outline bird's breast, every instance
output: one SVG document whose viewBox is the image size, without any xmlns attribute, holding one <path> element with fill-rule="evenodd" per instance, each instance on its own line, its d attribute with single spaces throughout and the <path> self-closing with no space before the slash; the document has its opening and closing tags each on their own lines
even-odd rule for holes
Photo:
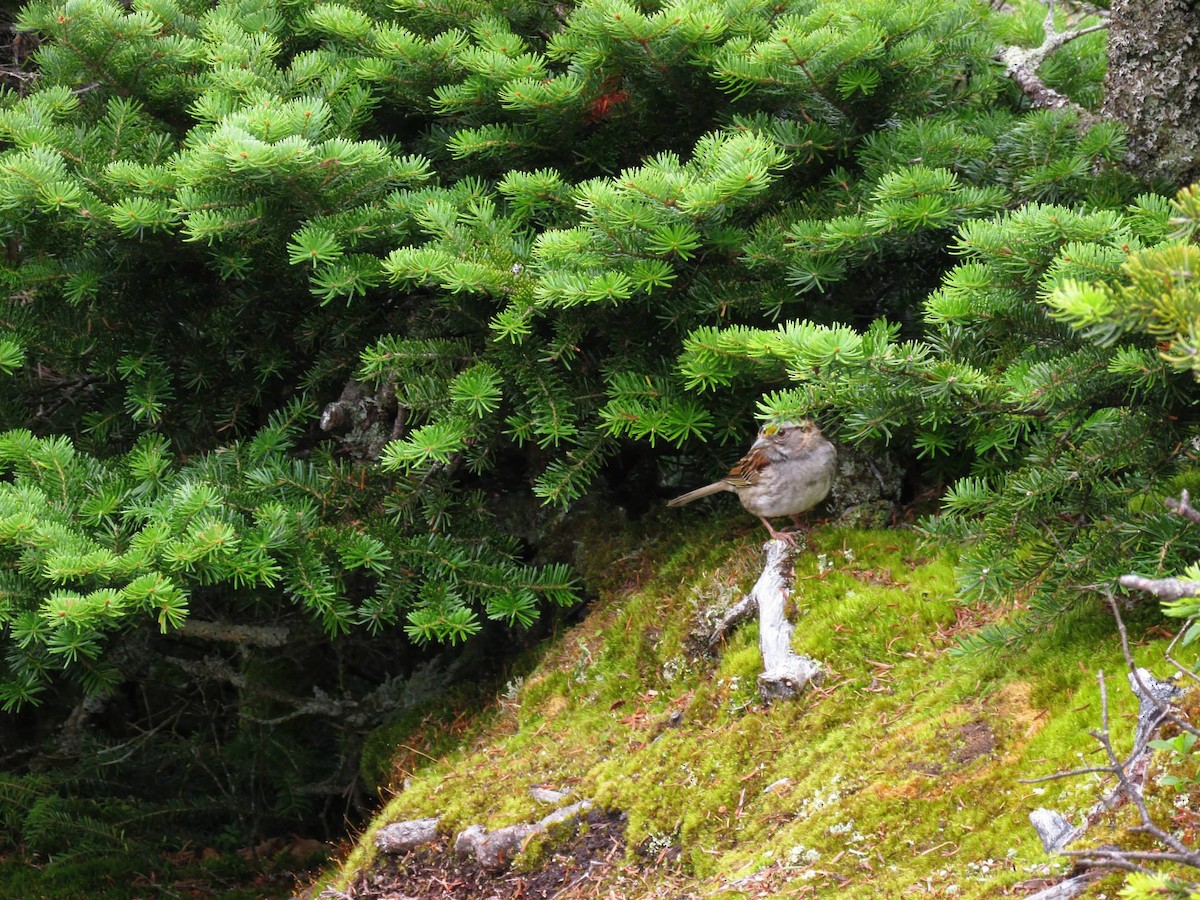
<svg viewBox="0 0 1200 900">
<path fill-rule="evenodd" d="M 769 517 L 798 515 L 816 506 L 830 493 L 836 468 L 836 453 L 831 445 L 816 449 L 803 460 L 795 459 L 769 466 L 753 485 L 737 490 L 744 507 L 753 515 Z"/>
</svg>

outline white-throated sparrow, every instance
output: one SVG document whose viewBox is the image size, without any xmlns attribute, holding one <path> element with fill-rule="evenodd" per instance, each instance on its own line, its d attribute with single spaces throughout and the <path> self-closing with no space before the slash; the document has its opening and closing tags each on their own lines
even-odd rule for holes
<svg viewBox="0 0 1200 900">
<path fill-rule="evenodd" d="M 768 521 L 769 517 L 789 516 L 793 519 L 817 505 L 829 494 L 835 474 L 837 454 L 834 446 L 810 419 L 762 427 L 751 448 L 723 479 L 680 496 L 668 502 L 667 506 L 676 507 L 722 491 L 734 491 L 746 510 L 760 519 L 772 537 L 794 544 L 795 538 L 789 533 L 776 531 Z"/>
</svg>

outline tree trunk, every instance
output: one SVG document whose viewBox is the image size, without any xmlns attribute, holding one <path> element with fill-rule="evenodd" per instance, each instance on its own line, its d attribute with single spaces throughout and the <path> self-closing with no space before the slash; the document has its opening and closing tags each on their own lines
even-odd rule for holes
<svg viewBox="0 0 1200 900">
<path fill-rule="evenodd" d="M 1104 115 L 1124 124 L 1129 134 L 1129 151 L 1126 161 L 1135 174 L 1181 187 L 1200 179 L 1200 5 L 1195 6 L 1188 0 L 1112 0 Z"/>
</svg>

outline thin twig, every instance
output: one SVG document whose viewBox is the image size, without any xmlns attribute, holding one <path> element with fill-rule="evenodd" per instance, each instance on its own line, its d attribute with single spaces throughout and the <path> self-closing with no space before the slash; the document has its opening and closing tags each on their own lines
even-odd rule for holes
<svg viewBox="0 0 1200 900">
<path fill-rule="evenodd" d="M 1086 866 L 1115 868 L 1127 871 L 1153 875 L 1153 871 L 1130 861 L 1122 858 L 1119 851 L 1111 855 L 1107 855 L 1099 853 L 1088 855 L 1086 851 L 1063 851 L 1058 852 L 1077 859 L 1081 865 Z"/>
<path fill-rule="evenodd" d="M 1172 657 L 1171 653 L 1176 644 L 1190 628 L 1192 624 L 1197 620 L 1194 616 L 1186 620 L 1164 652 L 1164 658 L 1173 664 L 1179 671 L 1195 681 L 1200 682 L 1200 677 L 1190 668 Z"/>
<path fill-rule="evenodd" d="M 1085 767 L 1057 773 L 1036 778 L 1024 779 L 1018 779 L 1018 782 L 1024 784 L 1036 784 L 1065 778 L 1097 773 L 1106 773 L 1111 774 L 1112 771 L 1110 767 Z"/>
<path fill-rule="evenodd" d="M 1117 848 L 1095 848 L 1087 850 L 1067 850 L 1061 851 L 1063 855 L 1078 857 L 1085 857 L 1090 855 L 1115 857 L 1153 861 L 1171 862 L 1195 866 L 1198 853 L 1170 853 L 1163 851 L 1146 851 L 1124 850 Z"/>
<path fill-rule="evenodd" d="M 1110 11 L 1079 0 L 1069 0 L 1062 5 L 1074 8 L 1073 13 L 1077 15 L 1090 16 L 1106 20 L 1110 18 Z"/>
</svg>

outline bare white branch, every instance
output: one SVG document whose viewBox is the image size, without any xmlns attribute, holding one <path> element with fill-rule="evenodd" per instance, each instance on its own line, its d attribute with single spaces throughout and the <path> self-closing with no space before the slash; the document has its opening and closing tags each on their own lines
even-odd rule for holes
<svg viewBox="0 0 1200 900">
<path fill-rule="evenodd" d="M 1051 88 L 1038 76 L 1037 71 L 1046 58 L 1068 43 L 1085 35 L 1109 28 L 1107 22 L 1060 32 L 1054 24 L 1054 3 L 1050 2 L 1043 25 L 1045 34 L 1043 42 L 1039 47 L 1027 48 L 1012 46 L 1001 47 L 995 55 L 1005 66 L 1007 76 L 1013 79 L 1036 109 L 1070 109 L 1076 112 L 1084 124 L 1089 125 L 1099 121 L 1097 116 L 1077 104 L 1068 97 Z"/>
<path fill-rule="evenodd" d="M 760 623 L 759 642 L 763 660 L 763 672 L 758 678 L 759 693 L 764 701 L 792 698 L 810 682 L 819 681 L 823 674 L 821 666 L 812 659 L 794 653 L 791 648 L 793 627 L 786 617 L 785 607 L 791 592 L 794 548 L 781 540 L 772 540 L 765 543 L 766 564 L 751 593 L 758 607 Z"/>
<path fill-rule="evenodd" d="M 1152 579 L 1133 574 L 1129 574 L 1119 577 L 1119 583 L 1124 587 L 1144 591 L 1152 594 L 1163 600 L 1172 600 L 1200 595 L 1200 583 L 1176 578 Z"/>
<path fill-rule="evenodd" d="M 1185 488 L 1181 493 L 1179 501 L 1169 498 L 1163 502 L 1169 509 L 1195 523 L 1200 523 L 1200 511 L 1196 510 L 1190 503 L 1190 494 Z"/>
</svg>

